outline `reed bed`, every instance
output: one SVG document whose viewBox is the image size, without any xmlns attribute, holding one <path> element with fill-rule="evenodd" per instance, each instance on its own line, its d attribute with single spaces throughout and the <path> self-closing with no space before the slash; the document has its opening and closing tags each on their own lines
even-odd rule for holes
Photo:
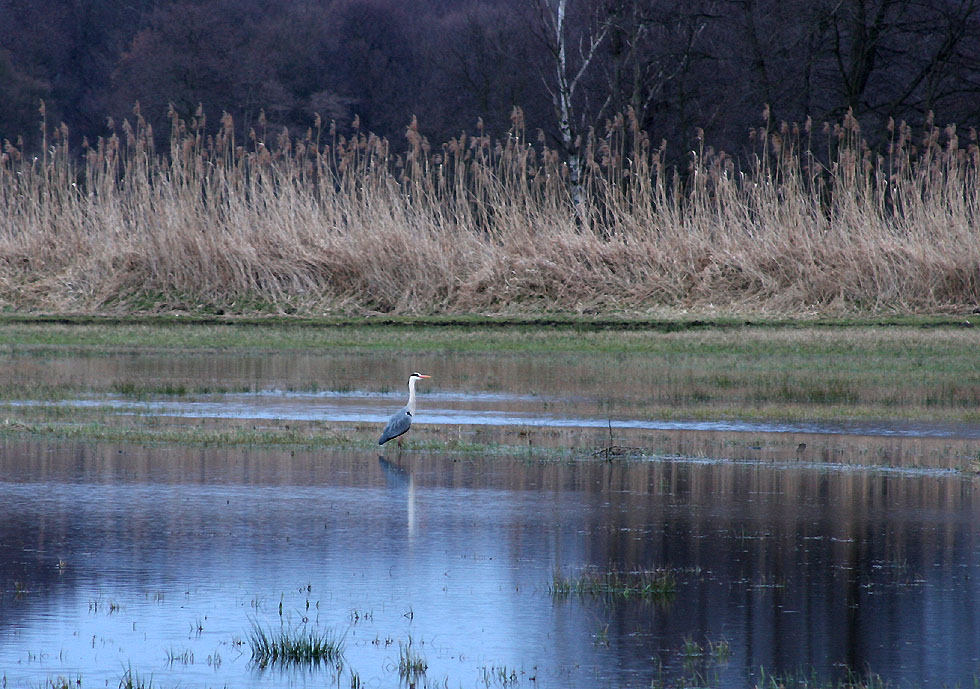
<svg viewBox="0 0 980 689">
<path fill-rule="evenodd" d="M 738 159 L 706 148 L 690 152 L 682 165 L 667 166 L 666 143 L 654 147 L 627 112 L 584 139 L 581 204 L 573 203 L 563 156 L 529 133 L 517 108 L 509 134 L 495 141 L 481 131 L 433 147 L 411 123 L 405 153 L 393 154 L 388 141 L 357 129 L 346 139 L 318 120 L 305 136 L 269 135 L 262 126 L 241 142 L 228 115 L 210 129 L 203 113 L 187 123 L 172 115 L 168 150 L 156 151 L 153 132 L 138 110 L 109 136 L 72 152 L 64 124 L 47 132 L 43 153 L 33 158 L 8 141 L 0 155 L 0 308 L 52 312 L 363 313 L 505 313 L 651 311 L 662 309 L 725 309 L 773 313 L 955 310 L 980 304 L 980 156 L 973 130 L 962 143 L 955 128 L 929 125 L 918 135 L 901 123 L 891 128 L 891 141 L 880 152 L 869 147 L 853 117 L 816 131 L 809 124 L 753 131 L 754 151 Z"/>
</svg>

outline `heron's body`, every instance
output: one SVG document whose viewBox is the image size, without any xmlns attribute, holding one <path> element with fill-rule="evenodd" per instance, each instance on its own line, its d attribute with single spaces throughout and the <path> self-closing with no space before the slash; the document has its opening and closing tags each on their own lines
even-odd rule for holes
<svg viewBox="0 0 980 689">
<path fill-rule="evenodd" d="M 377 444 L 382 445 L 390 440 L 400 437 L 410 429 L 412 420 L 412 414 L 407 407 L 400 410 L 391 416 Z"/>
<path fill-rule="evenodd" d="M 410 429 L 416 408 L 416 401 L 415 384 L 418 380 L 431 377 L 416 372 L 411 375 L 408 382 L 409 394 L 408 404 L 390 417 L 377 444 L 382 445 L 390 440 L 397 438 L 404 434 Z"/>
</svg>

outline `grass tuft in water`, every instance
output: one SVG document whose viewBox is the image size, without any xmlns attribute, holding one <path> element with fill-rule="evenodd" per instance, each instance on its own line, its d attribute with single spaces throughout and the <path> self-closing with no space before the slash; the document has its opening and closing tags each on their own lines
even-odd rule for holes
<svg viewBox="0 0 980 689">
<path fill-rule="evenodd" d="M 296 664 L 317 665 L 324 663 L 341 664 L 343 656 L 344 642 L 343 636 L 339 637 L 333 632 L 329 630 L 320 631 L 303 628 L 289 628 L 284 625 L 277 630 L 266 629 L 254 621 L 252 627 L 247 634 L 247 640 L 252 652 L 252 659 L 261 670 L 272 665 L 285 665 Z"/>
<path fill-rule="evenodd" d="M 192 650 L 186 648 L 182 650 L 172 648 L 165 651 L 167 661 L 168 665 L 180 664 L 189 665 L 194 663 L 194 654 Z"/>
<path fill-rule="evenodd" d="M 152 689 L 153 685 L 152 679 L 152 675 L 148 678 L 143 677 L 133 670 L 131 666 L 126 669 L 119 681 L 119 689 Z"/>
<path fill-rule="evenodd" d="M 730 644 L 726 639 L 720 639 L 717 641 L 708 641 L 708 649 L 715 663 L 724 664 L 730 661 L 732 652 Z"/>
<path fill-rule="evenodd" d="M 704 654 L 704 647 L 690 636 L 685 636 L 680 652 L 683 657 L 687 659 L 696 658 L 701 658 Z"/>
<path fill-rule="evenodd" d="M 494 686 L 508 687 L 517 686 L 520 681 L 520 677 L 516 669 L 497 665 L 481 667 L 480 669 L 482 673 L 481 681 L 483 685 L 488 688 Z"/>
<path fill-rule="evenodd" d="M 424 674 L 428 668 L 427 661 L 419 654 L 413 650 L 413 642 L 410 636 L 407 643 L 399 642 L 399 658 L 398 669 L 400 678 L 412 685 Z"/>
<path fill-rule="evenodd" d="M 615 569 L 602 570 L 588 569 L 576 576 L 568 576 L 556 571 L 548 588 L 553 597 L 581 596 L 614 597 L 649 599 L 659 599 L 672 597 L 676 592 L 676 581 L 673 573 L 665 569 L 660 568 L 651 570 L 623 571 Z"/>
<path fill-rule="evenodd" d="M 64 676 L 59 676 L 55 678 L 48 678 L 44 684 L 39 686 L 43 689 L 75 689 L 81 686 L 81 676 L 77 675 L 74 680 Z M 5 675 L 0 675 L 0 687 L 6 687 L 7 684 Z"/>
</svg>

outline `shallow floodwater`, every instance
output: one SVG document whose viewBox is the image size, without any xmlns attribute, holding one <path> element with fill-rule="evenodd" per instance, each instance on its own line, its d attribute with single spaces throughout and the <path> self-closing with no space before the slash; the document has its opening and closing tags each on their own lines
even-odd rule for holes
<svg viewBox="0 0 980 689">
<path fill-rule="evenodd" d="M 670 398 L 658 368 L 639 362 L 567 357 L 428 356 L 401 362 L 384 355 L 290 354 L 243 356 L 219 353 L 183 358 L 143 353 L 36 360 L 19 354 L 0 361 L 0 375 L 55 385 L 184 385 L 248 390 L 252 392 L 137 399 L 111 394 L 70 401 L 141 421 L 157 415 L 188 423 L 252 419 L 320 423 L 325 430 L 371 429 L 404 402 L 403 372 L 417 369 L 437 375 L 421 392 L 414 437 L 580 449 L 574 461 L 540 461 L 548 452 L 519 457 L 410 451 L 309 450 L 8 440 L 0 445 L 0 687 L 37 687 L 60 676 L 86 687 L 115 687 L 127 670 L 156 687 L 409 686 L 398 665 L 405 648 L 428 666 L 414 685 L 449 687 L 745 687 L 768 675 L 812 675 L 823 681 L 869 671 L 901 687 L 973 686 L 980 676 L 980 502 L 974 475 L 950 470 L 976 459 L 980 428 L 958 425 L 903 423 L 818 424 L 730 423 L 655 419 L 638 412 L 650 395 Z M 677 581 L 675 594 L 655 600 L 551 594 L 554 577 L 609 570 L 632 571 L 666 567 Z M 247 642 L 254 627 L 328 633 L 343 641 L 342 663 L 260 667 Z M 635 445 L 658 455 L 638 457 L 629 450 Z"/>
<path fill-rule="evenodd" d="M 869 669 L 902 686 L 970 686 L 980 671 L 980 531 L 975 483 L 958 475 L 700 460 L 532 464 L 496 457 L 463 460 L 417 452 L 383 460 L 364 452 L 297 452 L 232 448 L 128 447 L 94 444 L 7 442 L 0 458 L 0 666 L 10 687 L 36 686 L 55 676 L 81 677 L 83 686 L 114 686 L 127 668 L 159 686 L 349 686 L 352 672 L 367 686 L 398 686 L 399 643 L 425 659 L 428 686 L 633 687 L 696 680 L 713 686 L 742 687 L 765 672 L 836 677 L 846 668 Z M 670 567 L 678 580 L 676 595 L 657 601 L 552 596 L 548 589 L 556 570 L 571 576 L 588 567 L 630 569 Z M 253 625 L 331 631 L 344 639 L 343 668 L 299 666 L 261 669 L 252 661 L 246 637 Z"/>
</svg>

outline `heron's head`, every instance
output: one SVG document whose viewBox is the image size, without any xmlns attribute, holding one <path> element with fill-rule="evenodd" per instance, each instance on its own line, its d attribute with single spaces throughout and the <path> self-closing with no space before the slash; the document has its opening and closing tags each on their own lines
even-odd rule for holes
<svg viewBox="0 0 980 689">
<path fill-rule="evenodd" d="M 413 372 L 410 376 L 409 381 L 423 379 L 427 379 L 431 377 L 431 376 L 419 373 L 420 372 Z"/>
</svg>

